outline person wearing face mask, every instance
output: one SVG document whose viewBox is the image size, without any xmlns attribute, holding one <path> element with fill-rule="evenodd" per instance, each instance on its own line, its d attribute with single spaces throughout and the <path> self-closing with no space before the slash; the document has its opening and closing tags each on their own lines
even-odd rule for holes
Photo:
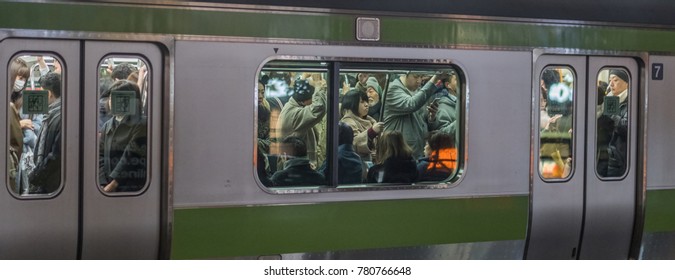
<svg viewBox="0 0 675 280">
<path fill-rule="evenodd" d="M 28 175 L 34 167 L 33 160 L 34 150 L 39 132 L 42 126 L 43 114 L 27 114 L 23 113 L 23 93 L 29 74 L 29 68 L 26 62 L 19 58 L 13 60 L 10 69 L 10 74 L 15 77 L 11 97 L 11 101 L 19 112 L 19 121 L 22 132 L 23 140 L 23 152 L 20 161 L 16 183 L 17 190 L 21 193 L 26 193 L 29 188 Z"/>
<path fill-rule="evenodd" d="M 17 58 L 12 61 L 9 69 L 10 81 L 14 81 L 12 85 L 10 96 L 10 100 L 14 107 L 17 111 L 20 130 L 20 135 L 23 140 L 21 157 L 19 159 L 15 183 L 17 193 L 22 193 L 27 190 L 29 185 L 28 180 L 28 172 L 32 171 L 33 150 L 40 129 L 42 125 L 42 115 L 38 114 L 22 114 L 23 100 L 23 90 L 26 86 L 26 82 L 30 74 L 30 69 L 25 61 L 21 58 Z"/>
<path fill-rule="evenodd" d="M 114 82 L 106 94 L 111 97 L 108 101 L 112 116 L 103 126 L 99 147 L 99 183 L 105 192 L 132 192 L 141 190 L 145 184 L 147 175 L 147 122 L 146 117 L 142 115 L 142 105 L 139 87 L 134 83 L 126 80 Z M 134 101 L 128 102 L 126 106 L 118 107 L 124 102 L 112 103 L 118 91 L 130 91 L 134 93 Z"/>
</svg>

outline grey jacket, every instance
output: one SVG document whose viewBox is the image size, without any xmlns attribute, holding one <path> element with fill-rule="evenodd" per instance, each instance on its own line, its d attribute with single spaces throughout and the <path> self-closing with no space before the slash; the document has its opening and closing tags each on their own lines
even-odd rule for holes
<svg viewBox="0 0 675 280">
<path fill-rule="evenodd" d="M 280 142 L 284 138 L 290 136 L 295 136 L 304 140 L 307 147 L 307 156 L 312 164 L 317 168 L 320 164 L 319 158 L 322 156 L 316 153 L 320 150 L 318 145 L 320 134 L 316 125 L 320 123 L 326 113 L 326 88 L 317 89 L 312 98 L 313 104 L 306 106 L 300 105 L 293 97 L 285 104 L 279 116 L 279 120 L 277 124 L 277 129 L 281 134 L 281 138 L 277 140 Z"/>
<path fill-rule="evenodd" d="M 408 145 L 413 149 L 413 158 L 418 158 L 422 156 L 426 137 L 428 133 L 428 111 L 424 107 L 429 99 L 437 89 L 433 83 L 429 82 L 415 92 L 408 90 L 399 78 L 391 82 L 384 101 L 384 127 L 385 131 L 400 131 Z"/>
</svg>

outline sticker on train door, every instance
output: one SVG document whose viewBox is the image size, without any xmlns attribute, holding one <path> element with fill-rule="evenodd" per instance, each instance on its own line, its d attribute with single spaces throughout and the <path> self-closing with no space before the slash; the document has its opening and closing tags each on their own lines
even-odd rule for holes
<svg viewBox="0 0 675 280">
<path fill-rule="evenodd" d="M 49 109 L 49 102 L 48 91 L 44 90 L 23 90 L 23 97 L 22 114 L 47 114 Z"/>
<path fill-rule="evenodd" d="M 603 115 L 619 115 L 620 113 L 620 98 L 617 96 L 606 96 L 604 99 L 604 108 Z"/>
</svg>

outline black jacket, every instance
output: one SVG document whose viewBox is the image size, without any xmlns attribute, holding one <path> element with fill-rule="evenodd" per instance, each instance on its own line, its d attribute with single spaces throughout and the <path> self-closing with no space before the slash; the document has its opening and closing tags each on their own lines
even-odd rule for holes
<svg viewBox="0 0 675 280">
<path fill-rule="evenodd" d="M 145 185 L 147 174 L 147 122 L 145 117 L 141 116 L 125 116 L 119 123 L 114 117 L 109 120 L 103 125 L 101 139 L 99 143 L 99 184 L 104 187 L 114 179 L 118 184 L 116 191 L 138 191 Z"/>
<path fill-rule="evenodd" d="M 28 193 L 51 193 L 57 190 L 61 182 L 61 158 L 62 154 L 61 149 L 61 137 L 62 133 L 61 116 L 61 100 L 57 99 L 56 101 L 49 105 L 49 111 L 44 120 L 42 129 L 40 132 L 34 151 L 34 157 L 35 169 L 28 176 L 31 186 Z"/>
</svg>

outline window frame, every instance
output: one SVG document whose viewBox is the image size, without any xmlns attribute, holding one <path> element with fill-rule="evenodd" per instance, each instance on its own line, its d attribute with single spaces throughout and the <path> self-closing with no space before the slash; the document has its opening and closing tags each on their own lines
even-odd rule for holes
<svg viewBox="0 0 675 280">
<path fill-rule="evenodd" d="M 429 60 L 395 59 L 388 60 L 382 59 L 345 58 L 310 56 L 273 56 L 263 60 L 257 69 L 254 82 L 255 103 L 254 108 L 253 172 L 257 185 L 265 192 L 271 194 L 297 194 L 365 191 L 404 190 L 433 189 L 449 189 L 458 186 L 464 176 L 467 157 L 468 144 L 466 139 L 469 89 L 467 75 L 464 67 L 456 61 L 447 59 Z M 457 166 L 450 177 L 442 181 L 434 182 L 415 182 L 411 184 L 401 183 L 365 183 L 349 185 L 342 185 L 337 183 L 337 153 L 337 145 L 332 145 L 338 141 L 338 125 L 331 125 L 338 122 L 340 118 L 338 108 L 341 86 L 338 81 L 341 73 L 362 71 L 367 72 L 390 72 L 394 70 L 411 71 L 419 70 L 426 72 L 452 69 L 457 76 L 460 90 L 456 107 L 458 116 L 457 121 L 459 125 L 456 132 L 460 144 L 456 143 L 457 155 Z M 288 63 L 316 63 L 327 66 L 328 77 L 330 77 L 327 100 L 329 107 L 326 114 L 327 130 L 327 158 L 330 171 L 327 181 L 328 185 L 312 186 L 282 187 L 267 187 L 260 180 L 257 169 L 258 143 L 257 145 L 258 114 L 257 90 L 261 72 L 266 71 L 268 63 Z"/>
<path fill-rule="evenodd" d="M 633 80 L 633 76 L 627 68 L 623 66 L 618 66 L 606 65 L 601 67 L 595 77 L 596 84 L 599 79 L 600 73 L 604 71 L 608 71 L 608 87 L 609 85 L 609 71 L 614 69 L 623 71 L 627 74 L 629 79 L 627 89 L 627 111 L 628 125 L 626 140 L 626 167 L 624 172 L 621 176 L 613 177 L 602 177 L 598 172 L 597 167 L 598 163 L 597 159 L 598 147 L 597 143 L 598 133 L 598 129 L 597 124 L 598 118 L 594 116 L 596 124 L 594 133 L 595 157 L 596 159 L 593 166 L 594 173 L 597 178 L 602 181 L 622 181 L 627 177 L 630 172 L 631 162 L 631 129 L 630 130 L 632 117 L 631 108 L 633 105 L 631 101 L 632 97 L 631 87 Z M 597 91 L 594 96 L 597 100 Z M 593 112 L 597 115 L 597 109 Z"/>
<path fill-rule="evenodd" d="M 65 158 L 65 150 L 67 139 L 62 133 L 61 140 L 61 158 L 60 167 L 61 179 L 59 183 L 59 187 L 53 192 L 44 194 L 24 194 L 16 193 L 11 189 L 8 172 L 4 180 L 9 194 L 15 199 L 20 200 L 47 200 L 54 199 L 62 193 L 65 186 L 64 182 L 65 174 L 64 168 Z M 47 56 L 51 57 L 61 65 L 61 90 L 62 94 L 61 98 L 63 98 L 63 93 L 67 92 L 67 82 L 66 78 L 68 74 L 68 68 L 65 59 L 59 53 L 52 51 L 19 51 L 12 56 L 7 67 L 7 77 L 8 90 L 11 90 L 8 85 L 12 84 L 9 71 L 12 61 L 23 56 Z M 65 133 L 66 127 L 67 106 L 63 106 L 67 103 L 62 100 L 61 111 L 62 110 L 61 131 Z M 5 150 L 9 152 L 10 138 L 10 127 L 8 121 L 6 127 L 6 145 Z M 9 122 L 11 111 L 9 107 L 11 100 L 10 94 L 7 94 L 7 102 L 8 108 L 6 116 Z M 31 70 L 29 80 L 26 83 L 25 87 L 29 87 L 33 73 Z M 36 141 L 39 141 L 39 132 L 36 136 Z M 9 162 L 6 157 L 6 165 L 9 166 Z M 33 69 L 33 66 L 29 66 L 29 70 Z M 20 115 L 21 110 L 16 109 Z"/>
<path fill-rule="evenodd" d="M 572 147 L 570 150 L 572 162 L 568 176 L 563 178 L 545 178 L 542 174 L 541 160 L 542 132 L 538 125 L 537 125 L 538 135 L 536 146 L 538 156 L 537 159 L 537 174 L 542 181 L 546 183 L 564 183 L 570 181 L 575 175 L 577 167 L 577 137 L 578 133 L 574 133 L 577 126 L 576 124 L 578 120 L 578 95 L 579 89 L 578 78 L 578 74 L 576 70 L 572 65 L 566 64 L 549 64 L 544 66 L 539 74 L 538 82 L 542 79 L 544 71 L 551 69 L 567 69 L 573 74 L 573 103 L 572 107 L 573 111 L 571 114 L 573 118 L 571 122 L 573 132 L 570 139 L 570 143 Z M 537 110 L 537 118 L 536 124 L 540 123 L 541 117 L 541 110 Z M 538 88 L 538 99 L 541 103 L 541 87 Z"/>
<path fill-rule="evenodd" d="M 147 67 L 147 76 L 144 81 L 148 84 L 146 99 L 145 103 L 148 105 L 147 110 L 145 113 L 146 119 L 146 169 L 146 179 L 142 188 L 137 191 L 129 192 L 107 192 L 103 191 L 104 187 L 100 186 L 98 179 L 100 172 L 100 167 L 98 163 L 99 157 L 97 156 L 96 168 L 95 185 L 98 191 L 106 197 L 135 197 L 142 196 L 148 190 L 152 180 L 151 172 L 152 168 L 152 150 L 150 147 L 153 139 L 152 132 L 152 117 L 153 107 L 152 109 L 153 90 L 152 77 L 154 69 L 148 58 L 144 55 L 140 53 L 108 53 L 101 58 L 97 64 L 96 74 L 97 86 L 101 78 L 101 67 L 109 59 L 136 59 L 142 62 Z M 100 155 L 100 141 L 103 139 L 99 136 L 96 140 L 95 151 L 96 155 Z M 99 101 L 101 96 L 101 92 L 96 92 L 96 100 Z M 98 115 L 96 115 L 96 124 L 99 125 Z M 141 87 L 141 97 L 143 95 Z M 99 106 L 97 101 L 96 108 Z"/>
</svg>

